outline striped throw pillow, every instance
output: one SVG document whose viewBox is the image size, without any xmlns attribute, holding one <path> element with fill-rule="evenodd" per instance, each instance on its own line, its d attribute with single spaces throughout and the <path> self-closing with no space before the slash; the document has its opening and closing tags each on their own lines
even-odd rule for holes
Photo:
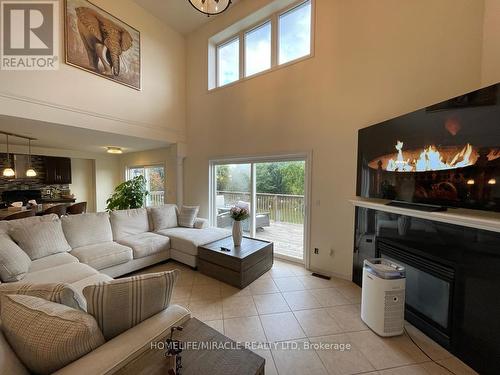
<svg viewBox="0 0 500 375">
<path fill-rule="evenodd" d="M 1 297 L 2 301 L 0 311 L 3 331 L 7 340 L 19 358 L 31 372 L 39 374 L 49 374 L 60 369 L 97 348 L 105 342 L 104 338 L 94 318 L 87 313 L 59 304 L 35 297 L 23 295 L 5 295 Z"/>
<path fill-rule="evenodd" d="M 86 311 L 86 303 L 83 297 L 78 293 L 74 287 L 66 283 L 47 283 L 43 284 L 21 283 L 4 283 L 0 285 L 0 296 L 5 295 L 26 295 L 41 298 L 53 302 L 65 305 L 69 307 L 83 311 Z M 0 307 L 1 305 L 1 299 L 0 301 Z"/>
<path fill-rule="evenodd" d="M 178 215 L 178 226 L 182 227 L 193 228 L 194 226 L 195 220 L 198 214 L 199 210 L 199 206 L 182 206 L 182 207 Z"/>
<path fill-rule="evenodd" d="M 85 287 L 83 293 L 87 301 L 87 310 L 96 320 L 107 341 L 165 309 L 169 306 L 172 293 L 179 271 L 175 270 L 166 272 L 154 273 L 103 282 Z"/>
</svg>

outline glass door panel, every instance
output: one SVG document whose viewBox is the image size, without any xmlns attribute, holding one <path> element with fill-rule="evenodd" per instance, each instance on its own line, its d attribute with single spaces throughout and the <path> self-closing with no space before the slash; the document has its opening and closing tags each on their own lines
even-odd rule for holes
<svg viewBox="0 0 500 375">
<path fill-rule="evenodd" d="M 158 166 L 146 166 L 130 167 L 127 172 L 127 179 L 129 180 L 134 178 L 138 176 L 144 176 L 146 180 L 146 188 L 149 193 L 146 198 L 146 206 L 160 206 L 164 204 L 165 186 L 165 170 L 164 166 L 156 165 Z"/>
</svg>

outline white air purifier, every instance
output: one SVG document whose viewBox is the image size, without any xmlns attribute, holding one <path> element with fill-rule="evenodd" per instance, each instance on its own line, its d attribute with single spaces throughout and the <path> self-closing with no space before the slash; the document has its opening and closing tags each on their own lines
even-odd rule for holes
<svg viewBox="0 0 500 375">
<path fill-rule="evenodd" d="M 385 259 L 377 258 L 377 259 L 364 260 L 361 311 L 361 318 L 370 329 L 377 334 L 384 337 L 395 336 L 403 334 L 404 328 L 405 293 L 406 273 L 404 267 Z"/>
</svg>

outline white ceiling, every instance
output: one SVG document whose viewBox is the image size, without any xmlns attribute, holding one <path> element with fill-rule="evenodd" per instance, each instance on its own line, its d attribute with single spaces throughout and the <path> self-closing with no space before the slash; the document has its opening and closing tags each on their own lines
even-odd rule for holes
<svg viewBox="0 0 500 375">
<path fill-rule="evenodd" d="M 187 34 L 197 29 L 214 18 L 215 16 L 208 17 L 192 7 L 188 0 L 133 0 L 139 5 L 149 12 L 157 17 L 175 30 L 183 34 Z M 236 4 L 239 0 L 233 0 L 228 10 Z"/>
<path fill-rule="evenodd" d="M 165 147 L 169 145 L 167 142 L 145 139 L 123 135 L 85 129 L 76 127 L 59 125 L 50 123 L 14 117 L 0 115 L 0 130 L 30 137 L 37 138 L 37 140 L 32 142 L 33 147 L 51 148 L 96 153 L 106 153 L 106 146 L 112 146 L 121 147 L 125 153 L 139 151 L 155 149 Z M 9 137 L 9 144 L 26 145 L 27 141 L 23 139 Z M 0 134 L 0 143 L 5 144 L 5 137 Z"/>
</svg>

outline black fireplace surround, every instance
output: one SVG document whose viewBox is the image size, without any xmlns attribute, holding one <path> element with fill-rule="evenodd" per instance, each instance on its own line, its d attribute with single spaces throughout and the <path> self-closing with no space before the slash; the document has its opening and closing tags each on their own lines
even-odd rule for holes
<svg viewBox="0 0 500 375">
<path fill-rule="evenodd" d="M 385 211 L 356 207 L 353 281 L 361 286 L 363 261 L 368 258 L 385 257 L 402 264 L 407 268 L 407 284 L 405 318 L 481 374 L 500 374 L 500 233 L 391 213 Z M 357 195 L 366 198 L 376 198 L 442 205 L 453 211 L 455 207 L 494 211 L 500 210 L 500 87 L 495 85 L 359 131 Z"/>
</svg>

